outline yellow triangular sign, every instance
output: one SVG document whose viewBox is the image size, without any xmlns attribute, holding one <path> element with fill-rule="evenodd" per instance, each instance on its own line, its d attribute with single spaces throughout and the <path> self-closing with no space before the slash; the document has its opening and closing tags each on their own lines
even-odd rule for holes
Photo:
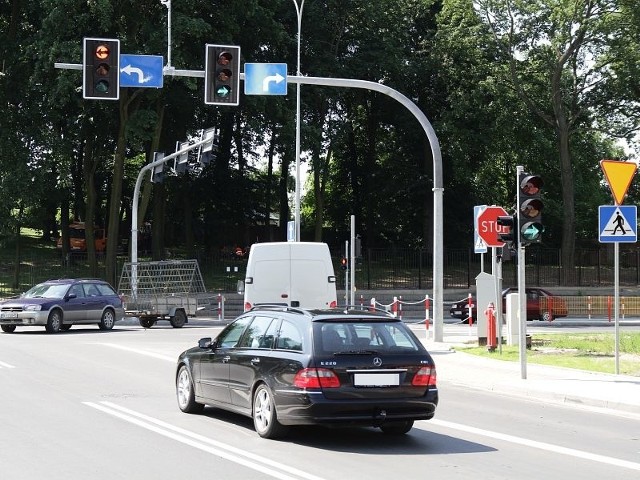
<svg viewBox="0 0 640 480">
<path fill-rule="evenodd" d="M 616 205 L 621 205 L 632 180 L 637 170 L 637 164 L 633 162 L 628 162 L 612 160 L 601 160 L 600 164 L 610 188 Z"/>
</svg>

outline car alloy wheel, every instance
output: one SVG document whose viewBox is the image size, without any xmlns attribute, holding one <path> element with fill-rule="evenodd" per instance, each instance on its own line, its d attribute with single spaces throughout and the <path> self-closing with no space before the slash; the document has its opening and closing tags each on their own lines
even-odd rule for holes
<svg viewBox="0 0 640 480">
<path fill-rule="evenodd" d="M 204 405 L 196 402 L 195 399 L 194 388 L 193 383 L 189 374 L 187 367 L 183 365 L 180 369 L 176 381 L 176 394 L 179 407 L 184 413 L 198 413 L 202 412 Z"/>
<path fill-rule="evenodd" d="M 115 323 L 115 315 L 112 309 L 108 309 L 103 312 L 101 320 L 98 325 L 101 330 L 111 330 Z"/>
<path fill-rule="evenodd" d="M 286 430 L 278 421 L 274 403 L 270 392 L 268 388 L 265 384 L 261 384 L 257 389 L 254 396 L 253 409 L 253 417 L 255 430 L 262 438 L 276 438 L 283 435 Z"/>
<path fill-rule="evenodd" d="M 62 324 L 62 312 L 58 309 L 54 309 L 49 315 L 45 328 L 48 333 L 56 333 L 60 331 Z"/>
</svg>

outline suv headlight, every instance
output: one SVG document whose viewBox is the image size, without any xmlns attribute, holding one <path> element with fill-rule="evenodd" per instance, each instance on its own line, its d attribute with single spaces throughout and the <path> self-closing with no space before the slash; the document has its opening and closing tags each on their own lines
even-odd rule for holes
<svg viewBox="0 0 640 480">
<path fill-rule="evenodd" d="M 24 307 L 25 312 L 26 311 L 39 311 L 43 308 L 42 307 L 41 305 L 28 305 Z"/>
</svg>

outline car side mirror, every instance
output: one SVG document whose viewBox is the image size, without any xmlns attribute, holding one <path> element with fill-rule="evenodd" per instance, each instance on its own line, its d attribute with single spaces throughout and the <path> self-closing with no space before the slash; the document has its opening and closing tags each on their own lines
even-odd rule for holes
<svg viewBox="0 0 640 480">
<path fill-rule="evenodd" d="M 77 298 L 77 294 L 73 293 L 71 293 L 66 296 L 67 301 L 72 299 Z"/>
<path fill-rule="evenodd" d="M 199 348 L 204 349 L 212 348 L 215 345 L 210 337 L 204 337 L 206 338 L 201 338 L 198 343 Z"/>
</svg>

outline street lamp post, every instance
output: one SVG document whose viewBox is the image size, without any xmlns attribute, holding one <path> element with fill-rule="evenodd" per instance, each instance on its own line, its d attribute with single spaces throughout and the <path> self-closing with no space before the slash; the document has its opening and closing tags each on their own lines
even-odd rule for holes
<svg viewBox="0 0 640 480">
<path fill-rule="evenodd" d="M 301 101 L 300 90 L 300 83 L 297 83 L 296 88 L 296 156 L 295 161 L 296 171 L 294 219 L 295 227 L 295 241 L 301 241 L 300 230 L 300 198 L 301 194 L 300 157 L 300 124 L 301 110 L 300 105 Z M 299 5 L 297 0 L 293 0 L 296 9 L 298 33 L 297 34 L 297 65 L 296 76 L 301 77 L 300 65 L 301 49 L 301 28 L 303 8 L 305 0 L 301 0 Z"/>
</svg>

